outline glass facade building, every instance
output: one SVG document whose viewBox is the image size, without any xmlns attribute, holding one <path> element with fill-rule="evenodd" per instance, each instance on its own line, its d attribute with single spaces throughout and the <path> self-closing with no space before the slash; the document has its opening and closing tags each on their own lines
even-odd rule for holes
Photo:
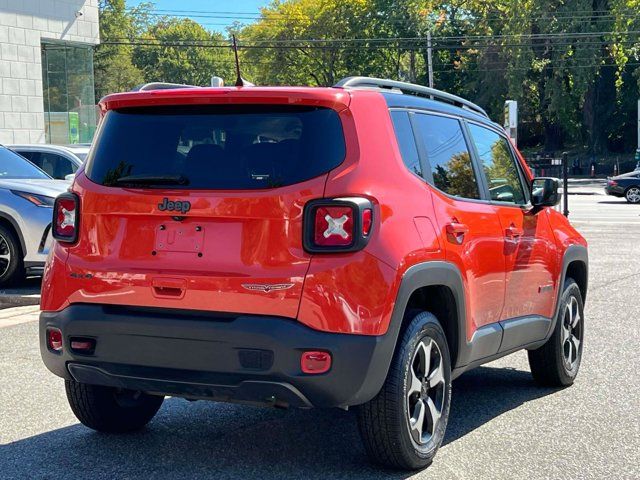
<svg viewBox="0 0 640 480">
<path fill-rule="evenodd" d="M 95 46 L 99 44 L 99 0 L 22 0 L 0 1 L 0 93 L 0 145 L 19 145 L 39 143 L 71 144 L 91 141 L 96 123 L 93 71 L 93 53 Z"/>
<path fill-rule="evenodd" d="M 47 143 L 62 144 L 90 143 L 96 130 L 97 116 L 95 97 L 93 66 L 93 46 L 66 42 L 42 41 L 42 69 L 45 135 Z"/>
</svg>

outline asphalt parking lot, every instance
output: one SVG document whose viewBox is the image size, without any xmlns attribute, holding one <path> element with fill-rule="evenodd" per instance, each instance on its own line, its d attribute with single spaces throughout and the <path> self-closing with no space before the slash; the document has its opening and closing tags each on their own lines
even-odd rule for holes
<svg viewBox="0 0 640 480">
<path fill-rule="evenodd" d="M 578 185 L 570 198 L 571 220 L 590 242 L 590 285 L 586 308 L 586 341 L 581 372 L 574 386 L 563 390 L 537 388 L 531 380 L 524 351 L 464 374 L 454 383 L 451 417 L 444 445 L 430 468 L 414 475 L 381 470 L 369 465 L 359 439 L 353 412 L 274 410 L 168 398 L 157 416 L 143 432 L 121 436 L 99 434 L 80 426 L 67 405 L 62 381 L 48 372 L 40 361 L 37 339 L 37 307 L 0 310 L 0 478 L 93 478 L 323 478 L 414 478 L 445 479 L 640 478 L 640 362 L 638 358 L 640 315 L 640 206 L 627 205 L 624 200 L 603 196 L 598 183 Z"/>
</svg>

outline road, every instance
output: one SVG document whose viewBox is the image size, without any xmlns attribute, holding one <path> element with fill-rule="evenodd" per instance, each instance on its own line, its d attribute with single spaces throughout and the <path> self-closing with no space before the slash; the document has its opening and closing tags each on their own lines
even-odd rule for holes
<svg viewBox="0 0 640 480">
<path fill-rule="evenodd" d="M 640 255 L 640 207 L 600 195 L 570 195 L 571 220 L 590 242 L 590 287 L 586 307 L 586 341 L 581 372 L 574 386 L 563 390 L 538 388 L 532 383 L 523 351 L 469 372 L 454 382 L 451 418 L 444 444 L 430 469 L 413 474 L 384 471 L 369 465 L 360 442 L 353 412 L 274 410 L 168 398 L 156 418 L 143 432 L 122 436 L 110 436 L 92 432 L 78 424 L 67 405 L 62 381 L 47 372 L 39 359 L 36 316 L 31 306 L 14 316 L 6 309 L 0 319 L 0 477 L 68 479 L 163 478 L 359 479 L 392 478 L 449 479 L 640 478 L 640 363 L 638 359 L 640 304 L 638 259 Z M 579 187 L 586 193 L 601 192 L 587 185 Z"/>
</svg>

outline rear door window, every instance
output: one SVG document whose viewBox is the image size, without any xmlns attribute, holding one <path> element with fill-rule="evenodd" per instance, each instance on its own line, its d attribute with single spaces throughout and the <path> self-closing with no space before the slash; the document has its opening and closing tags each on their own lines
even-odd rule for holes
<svg viewBox="0 0 640 480">
<path fill-rule="evenodd" d="M 453 118 L 427 114 L 416 114 L 414 120 L 423 144 L 432 173 L 434 185 L 440 190 L 453 196 L 471 199 L 480 199 L 480 193 L 469 150 L 459 121 Z"/>
<path fill-rule="evenodd" d="M 295 184 L 324 174 L 341 164 L 345 157 L 345 142 L 340 119 L 333 109 L 299 106 L 268 106 L 236 105 L 232 106 L 184 106 L 131 108 L 107 112 L 100 133 L 86 167 L 87 176 L 95 182 L 109 186 L 122 185 L 121 178 L 147 176 L 164 178 L 163 187 L 198 189 L 263 189 Z M 183 181 L 171 186 L 167 178 L 179 178 Z"/>
</svg>

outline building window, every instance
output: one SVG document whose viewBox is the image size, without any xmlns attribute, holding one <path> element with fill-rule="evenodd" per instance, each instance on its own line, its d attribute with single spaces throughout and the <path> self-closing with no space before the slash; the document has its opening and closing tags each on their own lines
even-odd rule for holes
<svg viewBox="0 0 640 480">
<path fill-rule="evenodd" d="M 48 143 L 63 144 L 90 143 L 95 132 L 97 116 L 96 112 L 93 67 L 93 46 L 64 42 L 47 41 L 42 43 L 43 88 L 45 127 L 46 139 Z"/>
</svg>

